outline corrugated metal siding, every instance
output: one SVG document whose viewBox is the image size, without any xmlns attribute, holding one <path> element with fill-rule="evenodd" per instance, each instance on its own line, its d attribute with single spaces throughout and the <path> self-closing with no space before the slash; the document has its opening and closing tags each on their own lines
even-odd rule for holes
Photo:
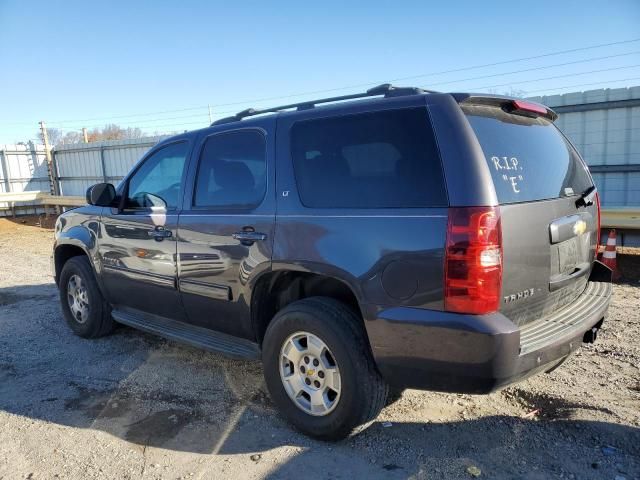
<svg viewBox="0 0 640 480">
<path fill-rule="evenodd" d="M 151 141 L 148 139 L 141 139 L 147 142 L 112 147 L 104 150 L 105 168 L 107 177 L 112 178 L 122 179 L 142 156 L 154 145 L 160 140 L 156 138 Z"/>
<path fill-rule="evenodd" d="M 605 173 L 594 173 L 593 176 L 603 199 L 603 204 L 607 206 L 640 206 L 640 172 L 609 172 Z"/>
<path fill-rule="evenodd" d="M 58 176 L 60 179 L 60 193 L 63 195 L 83 195 L 87 188 L 91 185 L 102 181 L 99 152 L 75 149 L 66 151 L 55 150 L 55 157 Z"/>
<path fill-rule="evenodd" d="M 154 145 L 164 137 L 147 137 L 147 138 L 113 141 L 108 141 L 85 144 L 64 145 L 56 148 L 54 154 L 59 179 L 60 191 L 62 195 L 84 195 L 88 187 L 96 183 L 106 181 L 117 184 L 138 160 Z"/>
<path fill-rule="evenodd" d="M 625 101 L 640 99 L 640 86 L 631 88 L 605 89 L 530 98 L 533 100 L 559 110 L 558 126 L 575 145 L 589 166 L 590 166 L 604 206 L 640 206 L 640 106 L 623 106 Z M 574 109 L 584 111 L 570 111 Z"/>
<path fill-rule="evenodd" d="M 25 191 L 49 191 L 49 185 L 48 174 L 44 150 L 44 146 L 30 143 L 25 145 L 0 145 L 0 192 L 13 192 L 17 193 Z M 10 214 L 8 203 L 0 203 L 0 216 L 5 216 Z M 21 209 L 21 213 L 43 213 L 43 209 L 35 207 L 31 209 Z"/>
</svg>

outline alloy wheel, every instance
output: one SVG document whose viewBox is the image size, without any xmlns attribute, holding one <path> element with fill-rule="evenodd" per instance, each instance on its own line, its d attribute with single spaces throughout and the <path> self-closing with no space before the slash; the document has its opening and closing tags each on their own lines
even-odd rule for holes
<svg viewBox="0 0 640 480">
<path fill-rule="evenodd" d="M 288 395 L 298 408 L 313 416 L 325 416 L 334 410 L 339 402 L 341 389 L 341 378 L 339 369 L 334 356 L 324 341 L 317 336 L 307 332 L 296 332 L 285 340 L 282 346 L 280 356 L 280 374 L 283 385 Z"/>
<path fill-rule="evenodd" d="M 69 278 L 67 285 L 67 297 L 68 305 L 72 315 L 77 322 L 82 324 L 87 321 L 89 314 L 89 298 L 87 289 L 82 279 L 79 275 L 75 274 Z"/>
</svg>

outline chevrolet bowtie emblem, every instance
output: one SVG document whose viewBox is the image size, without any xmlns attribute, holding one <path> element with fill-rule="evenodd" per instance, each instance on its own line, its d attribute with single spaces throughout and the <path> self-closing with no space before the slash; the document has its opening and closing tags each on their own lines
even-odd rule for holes
<svg viewBox="0 0 640 480">
<path fill-rule="evenodd" d="M 575 235 L 579 235 L 583 234 L 586 230 L 587 226 L 586 222 L 582 220 L 577 220 L 573 227 L 573 231 Z"/>
</svg>

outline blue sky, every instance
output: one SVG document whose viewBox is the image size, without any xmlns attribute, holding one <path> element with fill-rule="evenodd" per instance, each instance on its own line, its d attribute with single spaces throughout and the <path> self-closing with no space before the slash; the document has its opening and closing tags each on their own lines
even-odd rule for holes
<svg viewBox="0 0 640 480">
<path fill-rule="evenodd" d="M 319 2 L 113 1 L 107 2 L 0 0 L 0 144 L 34 139 L 39 120 L 46 120 L 49 126 L 71 130 L 113 123 L 161 132 L 198 128 L 208 125 L 208 104 L 213 108 L 214 118 L 246 108 L 364 90 L 360 85 L 416 76 L 396 83 L 449 91 L 521 90 L 530 95 L 640 85 L 640 41 L 443 74 L 434 73 L 625 40 L 640 39 L 640 0 L 581 1 L 355 2 Z M 351 88 L 266 101 L 255 100 L 343 87 Z M 527 69 L 538 69 L 520 73 L 508 73 Z"/>
</svg>

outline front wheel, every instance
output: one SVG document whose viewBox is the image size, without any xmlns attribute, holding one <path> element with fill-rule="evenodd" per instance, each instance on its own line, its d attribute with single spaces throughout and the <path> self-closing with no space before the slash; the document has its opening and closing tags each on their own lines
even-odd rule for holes
<svg viewBox="0 0 640 480">
<path fill-rule="evenodd" d="M 109 306 L 101 294 L 88 258 L 84 256 L 77 256 L 71 258 L 65 263 L 60 275 L 59 286 L 61 305 L 66 322 L 76 335 L 85 338 L 95 338 L 109 334 L 113 330 L 114 324 L 110 314 Z"/>
<path fill-rule="evenodd" d="M 358 317 L 345 305 L 330 298 L 312 297 L 292 303 L 279 312 L 268 327 L 263 344 L 263 358 L 265 379 L 272 398 L 281 412 L 293 425 L 306 434 L 320 439 L 335 440 L 343 438 L 359 430 L 375 418 L 384 406 L 387 396 L 387 386 L 377 371 Z"/>
</svg>

